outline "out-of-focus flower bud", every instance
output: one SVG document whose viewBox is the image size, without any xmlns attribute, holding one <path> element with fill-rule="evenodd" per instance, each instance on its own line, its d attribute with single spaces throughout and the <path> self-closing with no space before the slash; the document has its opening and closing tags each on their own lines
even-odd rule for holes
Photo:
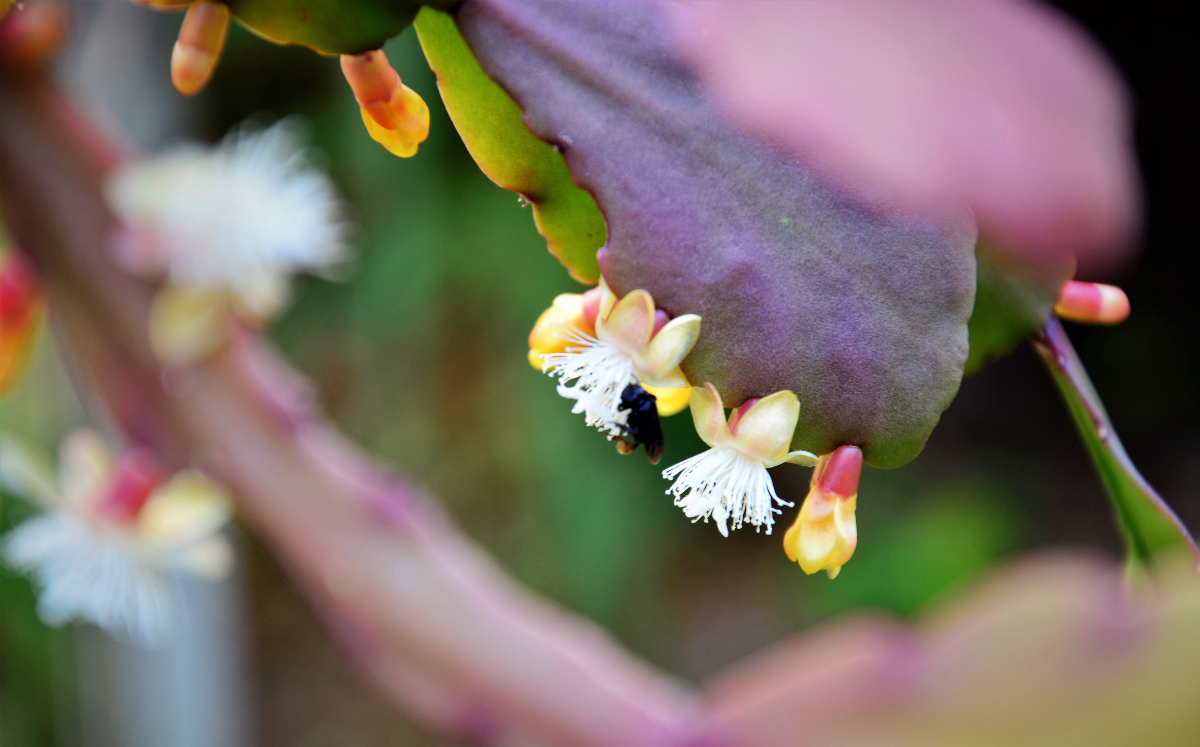
<svg viewBox="0 0 1200 747">
<path fill-rule="evenodd" d="M 59 48 L 65 36 L 68 13 L 63 4 L 55 2 L 32 2 L 16 8 L 10 15 L 5 16 L 4 7 L 0 9 L 0 66 L 20 71 L 30 72 L 41 68 Z M 5 0 L 0 0 L 0 6 L 5 5 Z"/>
<path fill-rule="evenodd" d="M 797 562 L 808 575 L 824 569 L 831 579 L 837 577 L 841 567 L 852 557 L 857 541 L 855 512 L 858 486 L 863 460 L 861 449 L 854 446 L 844 446 L 820 458 L 812 477 L 810 491 L 795 522 L 784 536 L 784 548 L 790 560 Z"/>
<path fill-rule="evenodd" d="M 765 525 L 769 535 L 773 525 L 774 504 L 792 505 L 778 498 L 767 469 L 786 462 L 808 465 L 817 463 L 815 455 L 802 451 L 788 451 L 799 416 L 800 405 L 795 393 L 783 390 L 764 398 L 750 400 L 734 411 L 727 422 L 721 396 L 711 382 L 691 390 L 690 404 L 697 433 L 712 448 L 664 470 L 663 478 L 675 480 L 667 492 L 675 496 L 675 504 L 683 508 L 686 516 L 695 520 L 713 518 L 721 534 L 728 537 L 729 523 L 736 530 L 745 522 L 758 527 Z"/>
<path fill-rule="evenodd" d="M 364 123 L 371 137 L 397 156 L 408 157 L 415 155 L 419 144 L 428 137 L 430 121 L 428 106 L 418 94 L 403 84 L 398 74 L 390 65 L 383 50 L 375 50 L 358 55 L 341 55 L 341 68 L 360 106 Z"/>
<path fill-rule="evenodd" d="M 4 18 L 4 17 L 13 4 L 14 0 L 0 0 L 0 19 Z"/>
<path fill-rule="evenodd" d="M 196 94 L 206 86 L 221 56 L 227 35 L 230 16 L 229 8 L 224 3 L 201 1 L 194 4 L 188 9 L 172 53 L 171 64 L 172 82 L 180 93 L 190 96 Z"/>
<path fill-rule="evenodd" d="M 41 305 L 41 299 L 32 267 L 19 252 L 13 251 L 0 256 L 0 397 L 8 392 L 18 381 L 27 361 L 31 350 Z"/>
<path fill-rule="evenodd" d="M 1055 312 L 1059 317 L 1072 321 L 1092 324 L 1113 325 L 1124 321 L 1130 315 L 1130 303 L 1125 293 L 1118 287 L 1103 284 L 1077 281 L 1072 280 L 1063 285 L 1060 297 L 1054 308 Z"/>
</svg>

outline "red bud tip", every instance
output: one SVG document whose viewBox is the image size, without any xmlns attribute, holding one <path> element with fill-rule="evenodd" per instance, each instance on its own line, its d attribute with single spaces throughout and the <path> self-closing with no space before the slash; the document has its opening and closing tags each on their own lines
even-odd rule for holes
<svg viewBox="0 0 1200 747">
<path fill-rule="evenodd" d="M 148 452 L 142 449 L 131 448 L 122 455 L 105 494 L 97 506 L 97 513 L 106 518 L 119 522 L 129 521 L 136 517 L 154 490 L 163 481 L 164 473 L 157 460 Z"/>
<path fill-rule="evenodd" d="M 25 319 L 38 297 L 36 277 L 32 266 L 22 254 L 14 251 L 0 261 L 0 322 L 6 327 L 17 325 Z"/>
<path fill-rule="evenodd" d="M 1076 281 L 1072 280 L 1064 284 L 1060 294 L 1060 298 L 1055 307 L 1055 312 L 1059 317 L 1075 322 L 1110 325 L 1122 322 L 1129 316 L 1130 306 L 1127 296 L 1120 288 L 1109 285 Z"/>
<path fill-rule="evenodd" d="M 856 495 L 863 463 L 862 451 L 857 446 L 842 446 L 835 450 L 826 463 L 822 466 L 820 474 L 816 476 L 816 485 L 821 490 L 845 498 Z"/>
</svg>

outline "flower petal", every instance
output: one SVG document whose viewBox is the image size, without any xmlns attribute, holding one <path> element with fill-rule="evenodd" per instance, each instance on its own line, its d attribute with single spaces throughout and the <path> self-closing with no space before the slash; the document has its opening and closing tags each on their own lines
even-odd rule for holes
<svg viewBox="0 0 1200 747">
<path fill-rule="evenodd" d="M 661 379 L 664 374 L 677 368 L 694 346 L 699 335 L 702 318 L 693 314 L 686 314 L 671 320 L 651 339 L 644 353 L 634 357 L 639 374 L 653 383 Z"/>
<path fill-rule="evenodd" d="M 225 536 L 217 534 L 186 547 L 171 563 L 176 567 L 181 568 L 205 580 L 216 581 L 225 577 L 232 570 L 236 557 L 232 545 Z"/>
<path fill-rule="evenodd" d="M 819 460 L 818 456 L 809 452 L 808 451 L 790 451 L 783 461 L 804 466 L 815 466 Z"/>
<path fill-rule="evenodd" d="M 799 401 L 795 394 L 788 390 L 782 390 L 760 400 L 748 409 L 736 424 L 732 445 L 744 454 L 762 461 L 770 466 L 777 465 L 786 459 L 789 446 L 799 418 Z"/>
<path fill-rule="evenodd" d="M 710 383 L 705 383 L 704 387 L 692 387 L 689 402 L 697 434 L 709 445 L 715 447 L 719 442 L 730 438 L 721 398 L 715 387 Z"/>
<path fill-rule="evenodd" d="M 192 290 L 169 285 L 162 288 L 154 297 L 150 311 L 149 330 L 151 344 L 158 357 L 165 363 L 177 365 L 195 361 L 217 348 L 225 338 L 225 312 L 224 293 L 211 290 Z"/>
<path fill-rule="evenodd" d="M 61 443 L 59 452 L 58 481 L 65 505 L 81 508 L 86 508 L 96 500 L 110 477 L 114 466 L 112 453 L 103 438 L 94 431 L 82 428 L 71 432 Z"/>
<path fill-rule="evenodd" d="M 12 438 L 0 438 L 0 486 L 46 509 L 52 509 L 61 506 L 63 500 L 56 482 L 54 472 L 49 461 L 43 454 Z"/>
<path fill-rule="evenodd" d="M 607 317 L 600 317 L 597 321 L 597 338 L 633 356 L 640 355 L 649 343 L 653 329 L 654 313 L 654 304 L 650 294 L 643 290 L 634 290 L 618 301 Z"/>
<path fill-rule="evenodd" d="M 686 385 L 681 387 L 657 387 L 642 382 L 642 388 L 656 397 L 657 410 L 660 417 L 667 417 L 679 413 L 688 406 L 691 395 L 691 387 Z"/>
<path fill-rule="evenodd" d="M 229 519 L 231 511 L 225 492 L 201 473 L 189 470 L 180 473 L 157 489 L 151 496 L 138 516 L 137 534 L 147 543 L 163 548 L 174 548 L 201 541 L 210 536 Z"/>
<path fill-rule="evenodd" d="M 573 327 L 585 332 L 592 332 L 584 326 L 583 295 L 563 293 L 557 296 L 550 307 L 539 316 L 528 338 L 528 343 L 530 348 L 529 361 L 534 368 L 541 372 L 543 365 L 542 355 L 565 352 L 570 343 L 562 334 L 559 325 Z"/>
</svg>

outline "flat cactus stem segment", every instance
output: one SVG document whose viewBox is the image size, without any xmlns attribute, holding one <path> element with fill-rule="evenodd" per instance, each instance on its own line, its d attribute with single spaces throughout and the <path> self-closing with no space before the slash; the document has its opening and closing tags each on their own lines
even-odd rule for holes
<svg viewBox="0 0 1200 747">
<path fill-rule="evenodd" d="M 1200 553 L 1186 527 L 1138 471 L 1128 456 L 1083 366 L 1059 321 L 1052 318 L 1032 342 L 1046 365 L 1066 404 L 1110 498 L 1127 545 L 1130 563 L 1148 564 L 1189 554 L 1193 565 L 1200 561 Z"/>
<path fill-rule="evenodd" d="M 608 239 L 599 264 L 609 285 L 619 296 L 644 288 L 669 315 L 698 314 L 705 322 L 696 345 L 682 367 L 689 381 L 714 383 L 730 407 L 781 390 L 793 390 L 802 405 L 792 448 L 824 454 L 843 444 L 860 445 L 870 465 L 899 467 L 919 453 L 940 416 L 957 392 L 967 354 L 967 326 L 975 292 L 975 225 L 966 215 L 943 221 L 922 218 L 836 188 L 805 164 L 739 131 L 722 116 L 672 49 L 662 4 L 645 0 L 596 0 L 568 3 L 551 0 L 467 0 L 455 11 L 456 24 L 485 71 L 520 105 L 526 126 L 540 139 L 557 144 L 576 183 L 594 196 L 607 223 Z"/>
<path fill-rule="evenodd" d="M 226 0 L 233 16 L 252 32 L 268 40 L 280 45 L 299 44 L 328 55 L 357 54 L 381 48 L 387 40 L 399 34 L 411 24 L 419 9 L 424 5 L 447 8 L 455 3 L 450 0 L 419 2 L 415 0 Z"/>
<path fill-rule="evenodd" d="M 973 311 L 969 323 L 969 354 L 965 369 L 967 375 L 974 373 L 990 361 L 1007 354 L 1021 342 L 1037 334 L 1053 315 L 1063 285 L 1075 272 L 1075 261 L 1069 258 L 1059 259 L 1040 265 L 1029 262 L 981 237 L 976 247 L 977 287 Z"/>
<path fill-rule="evenodd" d="M 554 146 L 535 137 L 523 124 L 521 111 L 505 91 L 486 74 L 459 31 L 452 16 L 423 7 L 414 25 L 426 57 L 437 76 L 439 90 L 448 112 L 465 145 L 484 173 L 497 184 L 518 193 L 530 202 L 539 232 L 547 241 L 549 251 L 565 265 L 574 279 L 587 283 L 598 282 L 600 274 L 595 254 L 607 239 L 606 223 L 592 196 L 575 184 L 561 155 Z"/>
</svg>

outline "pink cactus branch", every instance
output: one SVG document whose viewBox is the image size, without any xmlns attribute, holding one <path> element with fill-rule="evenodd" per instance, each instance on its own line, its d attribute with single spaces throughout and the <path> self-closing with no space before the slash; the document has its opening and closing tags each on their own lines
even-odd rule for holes
<svg viewBox="0 0 1200 747">
<path fill-rule="evenodd" d="M 660 745 L 677 741 L 695 706 L 687 690 L 632 658 L 596 627 L 524 592 L 454 527 L 427 496 L 374 464 L 290 395 L 301 389 L 254 339 L 246 339 L 196 366 L 163 372 L 150 350 L 146 332 L 151 286 L 117 271 L 106 259 L 106 244 L 115 225 L 102 197 L 102 184 L 115 161 L 56 93 L 43 82 L 0 78 L 0 199 L 9 228 L 44 276 L 59 335 L 96 413 L 104 413 L 131 440 L 157 449 L 167 461 L 197 465 L 225 483 L 236 495 L 245 514 L 327 616 L 356 661 L 402 703 L 439 729 L 487 742 L 509 743 L 513 739 L 565 745 Z"/>
</svg>

